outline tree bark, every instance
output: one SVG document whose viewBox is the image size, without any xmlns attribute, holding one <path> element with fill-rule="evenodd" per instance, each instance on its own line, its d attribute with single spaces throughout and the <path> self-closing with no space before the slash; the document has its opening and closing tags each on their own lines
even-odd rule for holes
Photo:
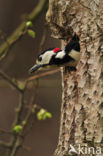
<svg viewBox="0 0 103 156">
<path fill-rule="evenodd" d="M 52 36 L 56 38 L 63 39 L 64 41 L 63 45 L 65 45 L 75 33 L 79 36 L 80 40 L 80 51 L 81 53 L 80 60 L 76 68 L 76 72 L 69 72 L 67 66 L 62 72 L 62 82 L 63 90 L 61 112 L 61 119 L 59 137 L 57 148 L 54 154 L 56 156 L 66 156 L 75 154 L 69 152 L 71 144 L 77 151 L 76 155 L 89 155 L 89 154 L 93 155 L 103 155 L 103 151 L 96 153 L 97 147 L 103 148 L 103 0 L 49 0 L 49 7 L 46 18 L 52 30 Z M 83 153 L 78 153 L 78 145 L 83 146 L 87 149 L 87 154 L 86 154 L 84 149 Z M 95 147 L 95 153 L 88 153 L 88 148 L 91 147 Z"/>
</svg>

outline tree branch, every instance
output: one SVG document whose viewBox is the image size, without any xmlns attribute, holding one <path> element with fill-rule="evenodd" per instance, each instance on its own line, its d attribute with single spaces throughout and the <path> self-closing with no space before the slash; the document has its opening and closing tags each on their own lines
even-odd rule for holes
<svg viewBox="0 0 103 156">
<path fill-rule="evenodd" d="M 0 76 L 4 79 L 12 86 L 20 92 L 22 92 L 22 91 L 14 81 L 8 76 L 4 73 L 5 72 L 0 71 Z"/>
<path fill-rule="evenodd" d="M 45 73 L 40 73 L 28 78 L 27 81 L 31 81 L 45 76 L 50 75 L 51 75 L 60 71 L 60 69 L 56 69 L 56 70 L 44 72 Z"/>
<path fill-rule="evenodd" d="M 1 141 L 0 142 L 0 146 L 4 148 L 10 148 L 12 146 L 7 143 L 2 141 Z"/>
<path fill-rule="evenodd" d="M 37 97 L 38 80 L 38 76 L 35 81 L 36 82 L 35 85 L 32 86 L 35 87 L 34 91 L 35 91 L 32 99 L 29 103 L 30 109 L 28 109 L 27 113 L 26 111 L 25 117 L 22 117 L 22 115 L 24 111 L 25 107 L 24 108 L 25 104 L 25 96 L 24 98 L 25 91 L 27 88 L 28 82 L 28 78 L 23 84 L 23 86 L 22 91 L 20 95 L 20 98 L 19 105 L 16 112 L 16 117 L 14 121 L 14 126 L 18 125 L 22 126 L 22 130 L 18 133 L 14 132 L 13 135 L 12 139 L 10 143 L 11 147 L 7 153 L 8 156 L 15 156 L 19 148 L 22 147 L 23 142 L 26 135 L 24 133 L 27 126 L 27 125 L 31 125 L 29 127 L 29 131 L 32 127 L 34 122 L 34 120 L 32 117 L 33 122 L 31 124 L 29 121 L 31 118 L 33 114 L 34 117 L 35 110 L 37 107 L 37 105 L 34 105 L 36 97 Z M 46 38 L 46 32 L 47 32 L 44 28 L 44 32 L 41 40 L 40 47 L 39 51 L 41 51 L 44 44 L 45 44 Z M 18 84 L 18 80 L 17 83 L 17 88 L 11 81 L 9 77 L 4 74 L 2 74 L 2 77 L 6 79 L 11 85 L 14 85 L 14 86 L 17 90 L 19 86 L 20 87 Z M 19 92 L 20 94 L 20 90 L 18 90 Z"/>
<path fill-rule="evenodd" d="M 3 130 L 5 129 L 0 129 L 0 134 L 6 134 L 13 135 L 11 131 Z"/>
</svg>

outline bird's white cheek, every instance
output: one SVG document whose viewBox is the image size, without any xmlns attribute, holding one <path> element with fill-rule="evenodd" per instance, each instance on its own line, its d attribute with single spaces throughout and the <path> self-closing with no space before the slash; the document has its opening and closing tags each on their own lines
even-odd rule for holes
<svg viewBox="0 0 103 156">
<path fill-rule="evenodd" d="M 58 53 L 57 54 L 55 58 L 57 58 L 62 59 L 65 55 L 64 51 L 62 51 Z"/>
<path fill-rule="evenodd" d="M 42 59 L 41 63 L 44 64 L 49 64 L 50 60 L 51 59 L 54 54 L 55 56 L 54 52 L 50 51 L 48 52 L 46 52 L 43 56 L 42 54 Z"/>
</svg>

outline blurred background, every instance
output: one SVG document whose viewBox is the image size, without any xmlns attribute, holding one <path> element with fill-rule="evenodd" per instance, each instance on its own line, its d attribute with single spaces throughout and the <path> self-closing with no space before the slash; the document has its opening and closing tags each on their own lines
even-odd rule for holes
<svg viewBox="0 0 103 156">
<path fill-rule="evenodd" d="M 59 132 L 60 113 L 61 97 L 61 73 L 55 73 L 57 74 L 50 75 L 39 79 L 39 84 L 38 93 L 36 99 L 36 103 L 47 110 L 52 113 L 53 117 L 44 121 L 39 121 L 35 116 L 34 120 L 34 124 L 31 130 L 26 137 L 23 144 L 31 149 L 28 151 L 20 148 L 16 156 L 51 156 L 56 148 Z M 45 17 L 47 6 L 42 13 L 38 17 L 33 24 L 33 29 L 36 33 L 36 37 L 34 39 L 27 35 L 27 34 L 22 37 L 22 39 L 17 42 L 10 50 L 9 54 L 0 63 L 0 70 L 4 71 L 8 75 L 12 78 L 15 78 L 19 80 L 24 80 L 30 76 L 28 73 L 28 69 L 35 63 L 35 59 L 38 53 L 40 44 L 46 21 L 45 22 Z M 6 37 L 10 36 L 11 34 L 19 25 L 24 19 L 26 15 L 30 13 L 37 4 L 38 0 L 21 1 L 15 0 L 0 0 L 0 30 L 5 33 Z M 15 116 L 15 109 L 18 104 L 18 93 L 15 89 L 11 88 L 8 83 L 0 77 L 0 129 L 11 130 L 12 126 Z M 60 42 L 54 38 L 50 37 L 51 35 L 50 29 L 46 27 L 47 31 L 46 41 L 43 47 L 43 49 L 55 47 L 60 47 Z M 0 140 L 9 141 L 11 136 L 7 134 L 0 134 Z M 0 156 L 5 156 L 5 148 L 0 147 Z M 0 45 L 4 42 L 0 37 Z M 31 92 L 28 91 L 27 97 L 29 97 Z"/>
</svg>

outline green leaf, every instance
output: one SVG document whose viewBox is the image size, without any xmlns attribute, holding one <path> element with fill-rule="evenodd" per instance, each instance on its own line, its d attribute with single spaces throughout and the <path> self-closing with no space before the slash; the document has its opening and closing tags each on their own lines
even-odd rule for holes
<svg viewBox="0 0 103 156">
<path fill-rule="evenodd" d="M 22 126 L 20 125 L 16 125 L 13 127 L 13 131 L 17 133 L 18 133 L 22 130 Z"/>
<path fill-rule="evenodd" d="M 29 29 L 28 31 L 28 35 L 32 37 L 33 38 L 35 38 L 35 32 L 33 30 Z"/>
<path fill-rule="evenodd" d="M 40 110 L 37 114 L 38 121 L 39 120 L 46 120 L 47 118 L 51 118 L 52 116 L 52 114 L 44 109 L 40 109 Z"/>
<path fill-rule="evenodd" d="M 49 112 L 45 112 L 45 116 L 48 118 L 51 118 L 52 116 L 53 115 Z"/>
<path fill-rule="evenodd" d="M 27 27 L 29 28 L 33 26 L 32 22 L 31 21 L 27 21 L 26 24 Z"/>
</svg>

